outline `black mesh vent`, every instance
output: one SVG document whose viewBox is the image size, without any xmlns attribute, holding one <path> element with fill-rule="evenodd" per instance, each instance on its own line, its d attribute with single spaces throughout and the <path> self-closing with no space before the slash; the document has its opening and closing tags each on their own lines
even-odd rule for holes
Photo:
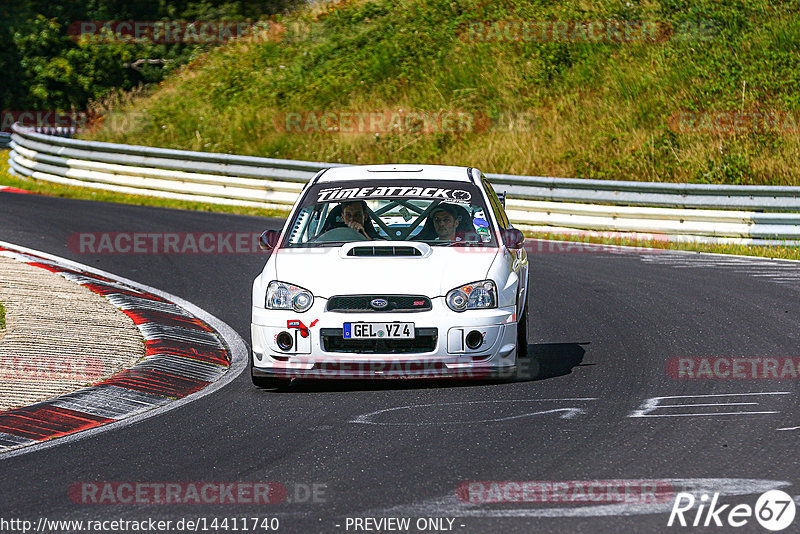
<svg viewBox="0 0 800 534">
<path fill-rule="evenodd" d="M 409 246 L 358 246 L 349 250 L 347 256 L 365 257 L 388 256 L 394 257 L 397 256 L 422 256 L 422 254 L 417 248 Z"/>
</svg>

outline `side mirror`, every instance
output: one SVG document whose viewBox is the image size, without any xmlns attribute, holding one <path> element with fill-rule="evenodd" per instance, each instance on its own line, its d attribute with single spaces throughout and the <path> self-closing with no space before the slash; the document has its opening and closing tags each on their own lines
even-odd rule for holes
<svg viewBox="0 0 800 534">
<path fill-rule="evenodd" d="M 524 244 L 525 238 L 523 234 L 520 230 L 513 228 L 502 230 L 503 242 L 507 248 L 517 250 L 522 248 Z"/>
<path fill-rule="evenodd" d="M 259 239 L 259 243 L 260 247 L 264 250 L 273 250 L 277 244 L 280 236 L 280 232 L 273 230 L 265 230 L 261 235 Z"/>
</svg>

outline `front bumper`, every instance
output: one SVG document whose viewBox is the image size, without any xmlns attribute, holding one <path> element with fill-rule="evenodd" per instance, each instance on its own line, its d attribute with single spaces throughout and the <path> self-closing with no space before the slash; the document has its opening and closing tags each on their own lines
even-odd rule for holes
<svg viewBox="0 0 800 534">
<path fill-rule="evenodd" d="M 251 328 L 253 353 L 252 358 L 253 376 L 295 378 L 471 378 L 475 379 L 514 375 L 516 368 L 516 315 L 513 307 L 487 310 L 473 310 L 457 313 L 447 308 L 442 298 L 432 298 L 432 309 L 428 311 L 403 313 L 348 313 L 325 311 L 326 299 L 317 298 L 310 310 L 301 314 L 254 307 Z M 414 340 L 362 342 L 341 339 L 344 322 L 396 322 L 414 322 L 416 332 Z M 469 348 L 465 340 L 468 334 L 476 330 L 481 333 L 482 343 L 474 349 Z M 287 332 L 292 338 L 292 350 L 282 350 L 278 343 L 278 335 Z"/>
</svg>

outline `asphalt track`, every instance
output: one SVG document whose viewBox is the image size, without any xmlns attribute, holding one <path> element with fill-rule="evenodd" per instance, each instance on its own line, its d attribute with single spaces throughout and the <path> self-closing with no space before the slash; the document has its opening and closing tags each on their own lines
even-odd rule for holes
<svg viewBox="0 0 800 534">
<path fill-rule="evenodd" d="M 221 390 L 176 409 L 120 429 L 0 461 L 0 516 L 4 519 L 74 519 L 78 520 L 279 517 L 281 532 L 355 532 L 348 517 L 451 517 L 454 532 L 601 532 L 730 531 L 732 527 L 666 528 L 670 506 L 650 510 L 624 505 L 597 506 L 571 503 L 465 504 L 456 498 L 456 489 L 466 481 L 668 480 L 674 485 L 722 492 L 721 502 L 753 504 L 764 489 L 781 488 L 800 502 L 799 428 L 800 424 L 798 379 L 678 380 L 667 375 L 667 362 L 674 357 L 799 357 L 800 267 L 744 260 L 739 268 L 710 256 L 620 251 L 571 251 L 531 253 L 529 344 L 543 364 L 539 379 L 499 383 L 455 381 L 300 382 L 283 393 L 254 389 L 246 372 Z M 186 255 L 84 255 L 66 248 L 72 232 L 257 232 L 282 225 L 280 220 L 99 203 L 0 192 L 0 239 L 66 257 L 175 294 L 217 316 L 249 342 L 250 285 L 266 258 L 256 254 Z M 68 495 L 73 483 L 100 482 L 281 482 L 294 502 L 263 506 L 248 504 L 203 505 L 77 504 Z M 304 489 L 315 484 L 325 492 L 305 501 Z M 737 532 L 765 532 L 753 519 Z M 690 408 L 657 408 L 656 404 L 692 404 Z"/>
</svg>

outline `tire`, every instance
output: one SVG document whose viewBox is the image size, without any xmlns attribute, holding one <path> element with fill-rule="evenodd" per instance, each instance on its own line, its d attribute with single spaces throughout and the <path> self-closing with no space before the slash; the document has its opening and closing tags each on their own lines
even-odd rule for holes
<svg viewBox="0 0 800 534">
<path fill-rule="evenodd" d="M 518 376 L 523 379 L 531 380 L 540 377 L 541 371 L 541 363 L 535 355 L 528 350 L 529 346 L 527 341 L 528 325 L 528 311 L 527 306 L 518 322 L 517 331 L 517 362 Z"/>
<path fill-rule="evenodd" d="M 251 374 L 252 383 L 256 386 L 260 388 L 269 389 L 282 389 L 288 386 L 292 379 L 279 378 L 271 377 L 265 377 L 255 376 Z"/>
<path fill-rule="evenodd" d="M 522 314 L 518 319 L 517 330 L 517 360 L 528 358 L 528 339 L 527 341 L 528 333 L 528 307 L 526 305 Z"/>
</svg>

